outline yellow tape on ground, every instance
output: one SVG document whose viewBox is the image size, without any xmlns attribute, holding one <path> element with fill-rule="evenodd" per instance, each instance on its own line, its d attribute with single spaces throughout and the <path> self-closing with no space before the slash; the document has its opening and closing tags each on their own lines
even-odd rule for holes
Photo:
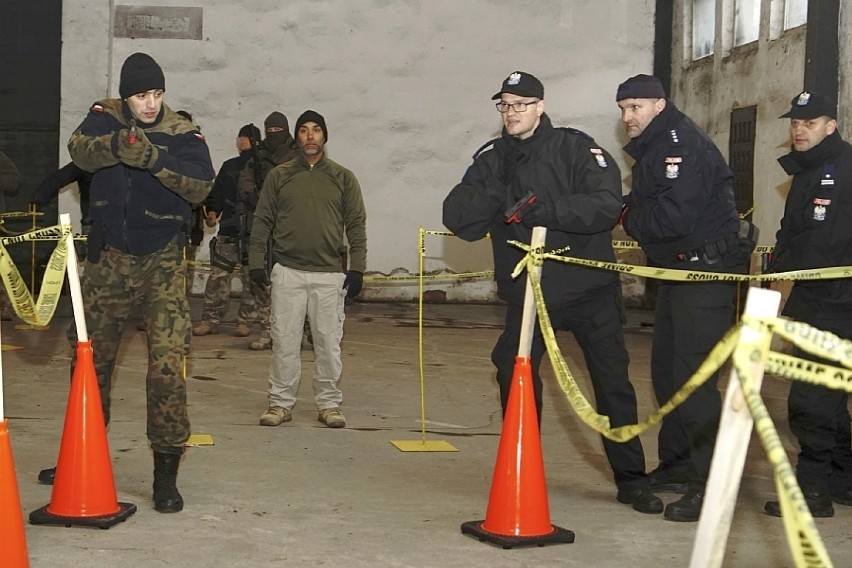
<svg viewBox="0 0 852 568">
<path fill-rule="evenodd" d="M 67 253 L 66 238 L 73 231 L 70 224 L 45 228 L 21 235 L 0 239 L 0 275 L 14 310 L 20 319 L 33 326 L 46 326 L 52 318 L 59 300 L 65 276 Z M 34 303 L 31 293 L 6 249 L 6 245 L 37 240 L 45 240 L 53 238 L 58 239 L 57 245 L 50 257 L 43 278 L 38 298 Z"/>
</svg>

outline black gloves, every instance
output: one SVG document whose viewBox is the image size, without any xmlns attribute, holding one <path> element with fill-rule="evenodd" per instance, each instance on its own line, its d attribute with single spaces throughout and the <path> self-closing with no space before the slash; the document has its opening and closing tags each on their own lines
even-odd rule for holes
<svg viewBox="0 0 852 568">
<path fill-rule="evenodd" d="M 363 273 L 359 271 L 349 270 L 346 276 L 342 287 L 347 290 L 347 298 L 354 298 L 360 294 L 363 286 Z"/>
<path fill-rule="evenodd" d="M 547 227 L 553 220 L 550 212 L 550 208 L 547 203 L 540 199 L 536 199 L 521 215 L 521 220 L 523 224 L 530 228 L 537 226 Z"/>
<path fill-rule="evenodd" d="M 126 165 L 137 168 L 146 169 L 156 162 L 158 157 L 158 150 L 146 137 L 141 127 L 137 132 L 135 143 L 130 144 L 129 139 L 129 130 L 123 129 L 117 133 L 116 150 L 117 157 Z"/>
<path fill-rule="evenodd" d="M 269 279 L 268 275 L 265 269 L 261 268 L 250 269 L 249 276 L 250 280 L 254 283 L 261 286 L 269 286 L 271 283 Z"/>
</svg>

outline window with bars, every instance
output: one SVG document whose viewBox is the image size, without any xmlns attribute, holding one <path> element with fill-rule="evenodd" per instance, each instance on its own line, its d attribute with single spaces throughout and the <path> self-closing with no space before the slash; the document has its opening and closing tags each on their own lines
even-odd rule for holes
<svg viewBox="0 0 852 568">
<path fill-rule="evenodd" d="M 749 212 L 754 206 L 754 156 L 757 106 L 750 106 L 732 110 L 730 117 L 729 157 L 729 166 L 732 171 L 737 208 L 740 213 Z"/>
</svg>

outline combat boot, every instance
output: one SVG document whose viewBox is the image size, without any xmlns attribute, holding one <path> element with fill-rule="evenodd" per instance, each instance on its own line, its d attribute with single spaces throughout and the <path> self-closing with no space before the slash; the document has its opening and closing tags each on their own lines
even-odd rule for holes
<svg viewBox="0 0 852 568">
<path fill-rule="evenodd" d="M 218 324 L 211 323 L 206 321 L 202 321 L 196 326 L 192 330 L 192 334 L 195 336 L 202 336 L 215 334 L 219 334 L 219 328 Z"/>
<path fill-rule="evenodd" d="M 252 350 L 263 350 L 272 348 L 272 340 L 270 336 L 268 331 L 262 331 L 259 338 L 249 343 L 249 348 Z"/>
<path fill-rule="evenodd" d="M 245 323 L 239 322 L 236 327 L 234 333 L 234 337 L 248 337 L 251 333 L 250 327 Z"/>
<path fill-rule="evenodd" d="M 174 513 L 182 510 L 184 505 L 183 499 L 176 486 L 176 481 L 181 454 L 170 454 L 154 452 L 154 470 L 153 497 L 155 509 L 162 513 Z"/>
</svg>

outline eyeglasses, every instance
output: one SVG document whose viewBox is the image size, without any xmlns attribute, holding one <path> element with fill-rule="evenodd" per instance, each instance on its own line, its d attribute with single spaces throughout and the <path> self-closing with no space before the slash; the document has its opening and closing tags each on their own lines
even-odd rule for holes
<svg viewBox="0 0 852 568">
<path fill-rule="evenodd" d="M 510 108 L 516 112 L 524 112 L 527 108 L 528 105 L 535 105 L 540 101 L 536 100 L 535 101 L 525 102 L 521 102 L 509 103 L 501 101 L 495 104 L 498 111 L 502 113 L 506 113 Z"/>
</svg>

